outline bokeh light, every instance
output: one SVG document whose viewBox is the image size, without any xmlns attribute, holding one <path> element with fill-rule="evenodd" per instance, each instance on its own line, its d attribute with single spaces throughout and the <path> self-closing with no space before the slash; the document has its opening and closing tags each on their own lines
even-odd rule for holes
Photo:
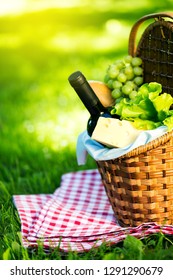
<svg viewBox="0 0 173 280">
<path fill-rule="evenodd" d="M 128 38 L 130 30 L 135 21 L 144 14 L 162 11 L 168 7 L 173 6 L 169 0 L 159 1 L 154 4 L 147 0 L 136 1 L 92 0 L 68 0 L 64 1 L 58 0 L 0 0 L 0 70 L 1 102 L 0 106 L 4 135 L 8 136 L 7 132 L 10 126 L 13 128 L 12 133 L 24 141 L 30 139 L 44 146 L 44 152 L 48 148 L 55 151 L 70 146 L 75 149 L 77 137 L 86 127 L 86 123 L 89 115 L 68 82 L 68 77 L 73 71 L 80 70 L 85 74 L 88 79 L 103 81 L 106 69 L 113 60 L 124 56 L 128 50 Z"/>
</svg>

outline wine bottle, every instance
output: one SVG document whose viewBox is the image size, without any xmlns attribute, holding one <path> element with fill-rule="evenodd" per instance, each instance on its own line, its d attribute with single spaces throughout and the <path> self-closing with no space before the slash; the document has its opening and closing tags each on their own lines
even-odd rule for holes
<svg viewBox="0 0 173 280">
<path fill-rule="evenodd" d="M 89 135 L 90 136 L 91 136 L 97 123 L 98 119 L 100 116 L 104 117 L 108 117 L 112 118 L 112 116 L 108 110 L 108 109 L 104 107 L 95 93 L 88 82 L 85 77 L 80 71 L 77 71 L 73 73 L 68 77 L 69 82 L 76 92 L 86 108 L 89 112 L 90 113 L 90 117 L 87 124 L 87 131 Z"/>
</svg>

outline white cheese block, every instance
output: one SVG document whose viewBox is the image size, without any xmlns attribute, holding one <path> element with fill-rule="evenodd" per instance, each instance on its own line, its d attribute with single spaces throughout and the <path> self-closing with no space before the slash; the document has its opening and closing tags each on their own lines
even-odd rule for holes
<svg viewBox="0 0 173 280">
<path fill-rule="evenodd" d="M 140 134 L 141 130 L 136 129 L 132 124 L 132 122 L 124 120 L 120 120 L 112 118 L 99 117 L 97 124 L 92 134 L 91 138 L 109 147 L 117 147 L 121 148 L 126 146 L 134 142 L 138 135 Z"/>
</svg>

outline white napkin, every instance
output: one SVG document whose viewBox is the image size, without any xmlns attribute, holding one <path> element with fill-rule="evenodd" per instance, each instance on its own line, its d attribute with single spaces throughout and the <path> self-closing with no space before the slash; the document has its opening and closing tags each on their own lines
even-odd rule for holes
<svg viewBox="0 0 173 280">
<path fill-rule="evenodd" d="M 97 161 L 102 160 L 109 160 L 120 157 L 121 156 L 142 145 L 144 145 L 161 136 L 168 132 L 167 126 L 161 126 L 157 128 L 152 130 L 148 130 L 142 131 L 133 143 L 125 147 L 121 148 L 108 148 L 99 143 L 91 138 L 88 134 L 87 131 L 82 132 L 79 136 L 77 142 L 77 147 L 76 151 L 77 157 L 77 161 L 79 165 L 83 165 L 86 163 L 87 155 L 88 153 L 92 157 Z"/>
</svg>

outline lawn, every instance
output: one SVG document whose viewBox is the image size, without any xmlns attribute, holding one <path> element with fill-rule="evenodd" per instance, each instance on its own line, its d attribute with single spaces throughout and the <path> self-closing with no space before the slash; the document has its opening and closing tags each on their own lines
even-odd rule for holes
<svg viewBox="0 0 173 280">
<path fill-rule="evenodd" d="M 106 69 L 113 60 L 120 58 L 127 54 L 129 33 L 132 26 L 140 17 L 146 14 L 163 11 L 173 10 L 173 4 L 171 0 L 153 2 L 142 0 L 136 5 L 136 1 L 92 1 L 92 6 L 89 1 L 79 1 L 78 5 L 64 8 L 60 7 L 50 7 L 46 9 L 29 10 L 18 13 L 0 15 L 0 159 L 0 259 L 134 259 L 173 259 L 173 238 L 159 234 L 150 236 L 142 241 L 129 237 L 123 242 L 109 248 L 104 244 L 100 247 L 84 254 L 78 254 L 74 252 L 65 255 L 56 250 L 47 255 L 41 246 L 35 251 L 29 252 L 23 248 L 20 239 L 20 219 L 11 199 L 14 194 L 26 194 L 53 193 L 60 183 L 62 174 L 69 172 L 87 169 L 95 169 L 96 165 L 93 159 L 89 157 L 86 165 L 78 166 L 76 158 L 76 143 L 78 135 L 86 128 L 85 124 L 89 115 L 68 83 L 68 77 L 73 71 L 81 70 L 88 79 L 103 81 Z"/>
</svg>

